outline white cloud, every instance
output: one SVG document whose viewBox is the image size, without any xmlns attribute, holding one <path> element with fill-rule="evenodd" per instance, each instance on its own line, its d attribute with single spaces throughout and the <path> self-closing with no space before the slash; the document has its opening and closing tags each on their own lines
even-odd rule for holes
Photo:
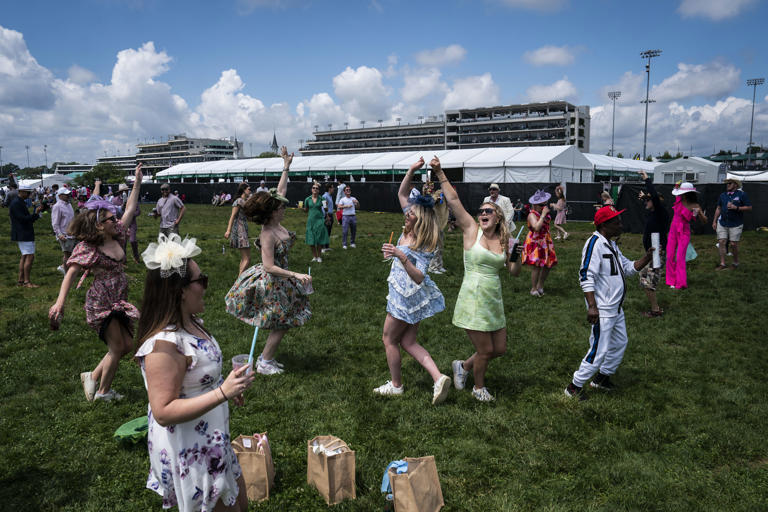
<svg viewBox="0 0 768 512">
<path fill-rule="evenodd" d="M 499 101 L 499 90 L 490 73 L 486 73 L 479 76 L 472 76 L 455 80 L 452 87 L 448 90 L 443 101 L 443 109 L 449 109 L 473 108 L 482 106 L 497 105 Z"/>
<path fill-rule="evenodd" d="M 443 93 L 447 92 L 447 87 L 441 80 L 441 74 L 439 70 L 435 68 L 431 68 L 407 73 L 404 77 L 404 86 L 401 90 L 401 96 L 404 101 L 409 103 L 419 101 L 431 94 L 439 92 Z"/>
<path fill-rule="evenodd" d="M 509 7 L 547 12 L 555 12 L 560 10 L 569 4 L 569 0 L 492 0 L 492 1 Z"/>
<path fill-rule="evenodd" d="M 713 21 L 719 21 L 737 16 L 745 9 L 757 3 L 757 0 L 683 0 L 678 8 L 678 12 L 684 17 L 702 17 L 707 18 Z"/>
<path fill-rule="evenodd" d="M 22 34 L 16 31 L 0 27 L 0 104 L 12 107 L 25 107 L 39 109 L 46 109 L 51 107 L 55 99 L 53 92 L 53 75 L 45 68 L 39 65 L 35 59 L 29 52 Z"/>
<path fill-rule="evenodd" d="M 575 50 L 567 46 L 559 46 L 547 45 L 532 51 L 526 51 L 523 57 L 526 61 L 536 66 L 546 66 L 550 65 L 559 66 L 565 66 L 573 64 L 575 57 Z"/>
<path fill-rule="evenodd" d="M 68 71 L 68 81 L 81 85 L 85 85 L 96 81 L 97 77 L 94 73 L 89 70 L 78 65 L 72 65 Z"/>
<path fill-rule="evenodd" d="M 662 102 L 677 101 L 695 97 L 720 98 L 732 92 L 740 86 L 740 70 L 731 64 L 712 62 L 713 63 L 695 65 L 683 63 L 678 63 L 678 71 L 673 75 L 664 79 L 661 83 L 652 87 L 652 99 Z"/>
<path fill-rule="evenodd" d="M 382 74 L 378 69 L 365 66 L 361 66 L 356 69 L 348 67 L 341 73 L 333 78 L 333 83 L 335 95 L 340 101 L 345 111 L 359 119 L 370 121 L 372 120 L 388 118 L 390 90 L 383 84 Z"/>
<path fill-rule="evenodd" d="M 574 85 L 566 77 L 548 85 L 536 85 L 529 87 L 526 91 L 528 101 L 533 102 L 541 102 L 561 100 L 576 101 L 577 97 L 577 91 Z"/>
<path fill-rule="evenodd" d="M 440 67 L 460 62 L 466 55 L 466 51 L 461 45 L 455 44 L 445 47 L 441 47 L 430 50 L 425 50 L 418 52 L 415 56 L 415 60 L 421 65 L 425 67 Z"/>
<path fill-rule="evenodd" d="M 384 10 L 383 6 L 376 0 L 370 0 L 369 4 L 369 8 L 376 11 L 377 12 L 382 13 Z"/>
</svg>

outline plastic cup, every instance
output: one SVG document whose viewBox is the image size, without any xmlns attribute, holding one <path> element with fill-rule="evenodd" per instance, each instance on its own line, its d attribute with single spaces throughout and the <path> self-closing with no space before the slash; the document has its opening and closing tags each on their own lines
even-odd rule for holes
<svg viewBox="0 0 768 512">
<path fill-rule="evenodd" d="M 308 295 L 312 294 L 314 291 L 314 290 L 311 279 L 307 284 L 306 284 L 304 286 L 305 294 Z"/>
<path fill-rule="evenodd" d="M 324 209 L 327 208 L 327 200 L 323 200 L 322 203 L 322 205 Z"/>
<path fill-rule="evenodd" d="M 232 357 L 232 362 L 233 370 L 236 370 L 248 364 L 249 354 L 240 354 Z"/>
<path fill-rule="evenodd" d="M 304 202 L 303 200 L 298 202 L 298 206 L 300 209 L 304 207 Z"/>
</svg>

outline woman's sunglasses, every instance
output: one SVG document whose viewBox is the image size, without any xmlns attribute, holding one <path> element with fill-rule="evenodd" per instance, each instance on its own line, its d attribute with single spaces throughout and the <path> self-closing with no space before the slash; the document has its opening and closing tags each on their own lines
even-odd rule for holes
<svg viewBox="0 0 768 512">
<path fill-rule="evenodd" d="M 205 274 L 200 274 L 196 279 L 190 280 L 190 284 L 197 282 L 204 288 L 202 289 L 207 289 L 208 285 L 208 276 Z"/>
<path fill-rule="evenodd" d="M 108 217 L 103 219 L 102 222 L 102 223 L 106 222 L 110 222 L 114 223 L 118 221 L 117 220 L 114 216 L 110 216 Z"/>
<path fill-rule="evenodd" d="M 487 215 L 491 215 L 495 213 L 495 209 L 491 208 L 480 208 L 478 211 L 478 215 L 486 214 Z"/>
</svg>

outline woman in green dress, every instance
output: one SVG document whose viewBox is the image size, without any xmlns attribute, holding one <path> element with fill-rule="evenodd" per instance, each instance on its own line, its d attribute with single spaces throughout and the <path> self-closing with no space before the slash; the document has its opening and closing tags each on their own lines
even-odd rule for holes
<svg viewBox="0 0 768 512">
<path fill-rule="evenodd" d="M 316 180 L 312 186 L 311 195 L 306 198 L 303 203 L 303 210 L 308 213 L 306 229 L 306 243 L 311 246 L 313 256 L 312 261 L 322 262 L 321 255 L 323 246 L 329 244 L 329 236 L 325 224 L 325 217 L 323 213 L 322 200 L 320 193 L 320 185 Z"/>
<path fill-rule="evenodd" d="M 467 360 L 453 360 L 454 384 L 457 389 L 463 389 L 469 372 L 473 372 L 474 379 L 473 398 L 485 402 L 495 400 L 485 387 L 485 374 L 490 360 L 506 353 L 506 318 L 504 313 L 499 272 L 505 266 L 514 277 L 520 274 L 519 248 L 514 249 L 515 253 L 510 257 L 509 237 L 503 212 L 496 204 L 489 202 L 483 203 L 479 209 L 477 221 L 465 210 L 455 190 L 450 184 L 442 169 L 438 158 L 434 157 L 430 163 L 433 173 L 437 178 L 449 207 L 454 213 L 457 225 L 463 232 L 463 256 L 465 273 L 454 311 L 453 324 L 465 329 L 476 351 Z"/>
</svg>

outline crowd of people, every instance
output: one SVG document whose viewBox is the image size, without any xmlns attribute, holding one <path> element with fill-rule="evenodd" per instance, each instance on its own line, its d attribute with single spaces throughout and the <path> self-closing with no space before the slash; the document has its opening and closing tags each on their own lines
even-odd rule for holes
<svg viewBox="0 0 768 512">
<path fill-rule="evenodd" d="M 240 253 L 239 272 L 224 300 L 224 309 L 239 320 L 270 333 L 253 363 L 222 374 L 222 350 L 202 321 L 208 277 L 193 259 L 202 252 L 195 239 L 179 237 L 179 224 L 187 211 L 182 199 L 165 184 L 161 186 L 162 197 L 149 215 L 160 218 L 158 239 L 139 255 L 136 233 L 142 178 L 141 164 L 137 166 L 132 187 L 123 184 L 113 193 L 97 181 L 85 202 L 74 209 L 71 196 L 82 191 L 62 186 L 52 191 L 51 223 L 62 253 L 63 278 L 56 302 L 48 309 L 51 329 L 59 329 L 69 289 L 94 275 L 85 300 L 86 323 L 106 345 L 107 352 L 94 368 L 79 375 L 87 401 L 121 400 L 122 395 L 111 387 L 121 359 L 130 354 L 141 367 L 148 398 L 149 488 L 162 496 L 163 505 L 195 510 L 224 506 L 236 510 L 247 510 L 244 481 L 229 436 L 229 402 L 241 404 L 256 375 L 280 375 L 286 368 L 276 359 L 281 342 L 290 329 L 304 325 L 311 317 L 312 276 L 289 269 L 289 254 L 298 237 L 281 224 L 285 216 L 292 154 L 282 147 L 283 170 L 276 188 L 267 188 L 263 181 L 254 193 L 246 182 L 238 187 L 224 236 Z M 507 319 L 502 298 L 501 269 L 519 277 L 523 266 L 531 267 L 531 296 L 542 297 L 547 276 L 558 261 L 550 229 L 553 219 L 560 239 L 567 240 L 565 189 L 557 185 L 552 193 L 539 189 L 528 200 L 525 241 L 514 236 L 523 202 L 512 203 L 494 182 L 474 217 L 463 205 L 436 157 L 428 163 L 434 178 L 420 190 L 413 184 L 414 173 L 426 165 L 422 158 L 409 166 L 396 195 L 403 213 L 403 231 L 380 248 L 390 267 L 382 341 L 390 380 L 372 390 L 375 395 L 392 397 L 404 394 L 401 348 L 428 372 L 433 382 L 431 404 L 444 402 L 452 387 L 462 391 L 472 375 L 471 396 L 482 403 L 496 400 L 485 384 L 490 362 L 507 352 Z M 628 344 L 623 304 L 627 277 L 637 273 L 651 306 L 645 317 L 662 316 L 655 291 L 662 277 L 675 290 L 687 288 L 686 261 L 692 221 L 708 222 L 691 183 L 676 185 L 671 219 L 650 178 L 643 172 L 644 188 L 639 197 L 647 215 L 642 239 L 645 253 L 634 262 L 623 255 L 616 241 L 623 231 L 621 213 L 608 196 L 594 214 L 595 231 L 584 244 L 578 274 L 590 326 L 589 348 L 563 392 L 569 397 L 586 400 L 585 386 L 609 391 Z M 444 231 L 452 220 L 461 233 L 464 271 L 451 322 L 466 332 L 471 348 L 451 362 L 451 376 L 441 372 L 427 349 L 418 342 L 419 324 L 445 310 L 445 298 L 430 274 L 443 273 Z M 314 182 L 301 207 L 307 215 L 305 241 L 311 248 L 313 262 L 322 263 L 322 255 L 330 250 L 330 235 L 335 222 L 342 224 L 342 249 L 355 249 L 358 201 L 347 184 Z M 713 219 L 720 253 L 719 270 L 737 267 L 744 212 L 751 211 L 751 203 L 736 180 L 727 180 Z M 10 190 L 11 236 L 21 250 L 18 285 L 33 288 L 30 274 L 35 252 L 34 224 L 46 208 L 46 202 L 26 203 L 36 191 L 24 186 Z M 128 301 L 127 249 L 130 242 L 135 262 L 141 257 L 147 270 L 140 309 Z M 261 227 L 256 243 L 261 262 L 251 266 L 250 221 Z M 724 265 L 729 243 L 733 256 L 732 267 Z M 656 252 L 662 264 L 649 265 Z"/>
</svg>

